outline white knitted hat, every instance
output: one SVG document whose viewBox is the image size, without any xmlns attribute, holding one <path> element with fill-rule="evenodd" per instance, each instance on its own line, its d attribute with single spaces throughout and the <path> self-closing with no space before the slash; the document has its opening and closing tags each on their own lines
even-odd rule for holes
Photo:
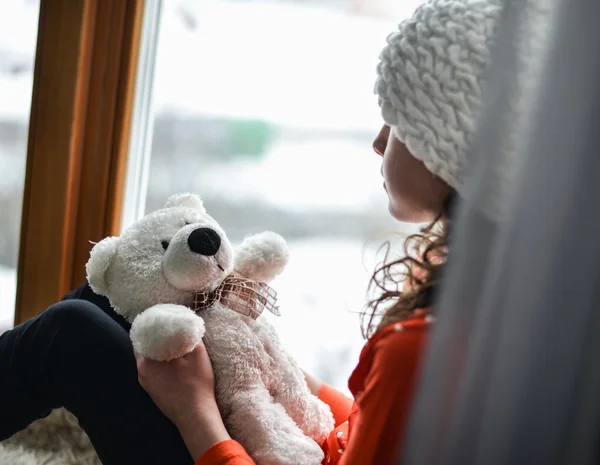
<svg viewBox="0 0 600 465">
<path fill-rule="evenodd" d="M 397 31 L 388 36 L 387 43 L 380 56 L 380 62 L 377 67 L 378 76 L 375 88 L 384 120 L 392 129 L 396 137 L 405 144 L 413 155 L 424 163 L 431 172 L 444 180 L 452 187 L 460 191 L 464 181 L 464 169 L 467 163 L 468 149 L 474 131 L 478 107 L 481 99 L 483 76 L 490 61 L 490 49 L 501 14 L 503 3 L 499 0 L 429 0 L 418 8 L 412 17 L 402 22 Z"/>
</svg>

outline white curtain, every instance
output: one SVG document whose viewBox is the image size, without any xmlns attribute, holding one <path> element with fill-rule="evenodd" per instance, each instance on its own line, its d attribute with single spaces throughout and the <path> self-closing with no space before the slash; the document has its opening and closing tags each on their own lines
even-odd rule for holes
<svg viewBox="0 0 600 465">
<path fill-rule="evenodd" d="M 600 2 L 596 0 L 507 0 L 486 89 L 486 99 L 472 153 L 475 162 L 456 214 L 451 240 L 452 247 L 440 299 L 435 309 L 438 319 L 431 338 L 402 455 L 397 461 L 404 465 L 597 464 L 600 421 L 600 249 L 600 85 Z"/>
</svg>

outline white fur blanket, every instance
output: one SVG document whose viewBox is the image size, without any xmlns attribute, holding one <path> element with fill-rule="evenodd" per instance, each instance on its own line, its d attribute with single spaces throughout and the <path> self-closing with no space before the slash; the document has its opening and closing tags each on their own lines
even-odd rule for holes
<svg viewBox="0 0 600 465">
<path fill-rule="evenodd" d="M 36 421 L 27 428 L 0 444 L 0 465 L 102 465 L 99 460 L 86 434 L 79 426 L 76 418 L 64 409 L 59 409 L 52 412 L 47 418 Z"/>
</svg>

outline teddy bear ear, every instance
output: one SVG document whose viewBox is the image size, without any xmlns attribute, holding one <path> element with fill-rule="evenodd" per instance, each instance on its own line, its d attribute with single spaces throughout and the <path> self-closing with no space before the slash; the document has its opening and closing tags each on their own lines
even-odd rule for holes
<svg viewBox="0 0 600 465">
<path fill-rule="evenodd" d="M 199 196 L 195 194 L 189 193 L 181 193 L 172 195 L 167 201 L 165 208 L 180 207 L 185 207 L 194 209 L 204 213 L 206 212 L 203 202 Z"/>
<path fill-rule="evenodd" d="M 90 257 L 86 265 L 87 280 L 90 286 L 95 293 L 101 295 L 107 295 L 109 291 L 106 279 L 106 273 L 116 252 L 120 239 L 117 237 L 108 237 L 95 244 L 90 253 Z"/>
</svg>

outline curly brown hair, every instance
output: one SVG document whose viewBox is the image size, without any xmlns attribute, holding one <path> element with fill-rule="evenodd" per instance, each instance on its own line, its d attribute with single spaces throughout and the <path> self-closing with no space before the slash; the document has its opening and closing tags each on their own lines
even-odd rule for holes
<svg viewBox="0 0 600 465">
<path fill-rule="evenodd" d="M 431 306 L 440 280 L 440 275 L 448 254 L 448 240 L 452 205 L 456 194 L 452 193 L 445 201 L 442 210 L 432 222 L 418 233 L 408 236 L 404 243 L 404 256 L 400 259 L 389 261 L 391 246 L 388 241 L 382 246 L 385 251 L 382 264 L 376 267 L 369 284 L 369 291 L 376 294 L 374 298 L 369 300 L 363 313 L 363 336 L 367 338 L 390 324 L 411 318 L 418 312 Z"/>
</svg>

